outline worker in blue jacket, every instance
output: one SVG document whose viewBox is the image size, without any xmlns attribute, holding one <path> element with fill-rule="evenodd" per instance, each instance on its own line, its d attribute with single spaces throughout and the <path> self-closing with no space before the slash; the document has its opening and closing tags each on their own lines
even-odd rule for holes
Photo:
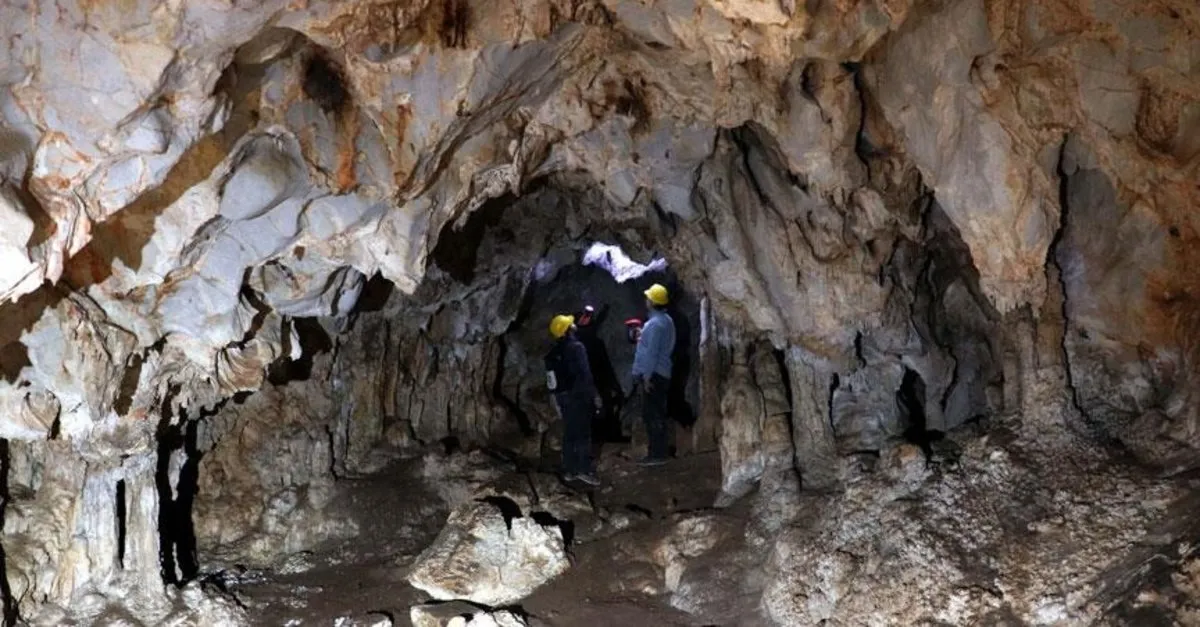
<svg viewBox="0 0 1200 627">
<path fill-rule="evenodd" d="M 577 481 L 594 486 L 601 484 L 592 467 L 592 446 L 591 437 L 593 412 L 602 406 L 590 368 L 586 349 L 576 336 L 575 317 L 570 315 L 558 315 L 552 319 L 549 330 L 556 343 L 544 359 L 548 386 L 553 395 L 563 421 L 562 451 L 563 467 L 563 479 L 568 482 Z"/>
<path fill-rule="evenodd" d="M 645 321 L 636 347 L 632 373 L 634 384 L 641 387 L 643 395 L 643 417 L 646 428 L 648 443 L 647 456 L 638 462 L 644 466 L 657 466 L 666 463 L 668 455 L 668 395 L 672 369 L 672 355 L 676 342 L 675 323 L 666 310 L 669 300 L 668 290 L 660 284 L 654 284 L 644 292 L 649 318 Z"/>
</svg>

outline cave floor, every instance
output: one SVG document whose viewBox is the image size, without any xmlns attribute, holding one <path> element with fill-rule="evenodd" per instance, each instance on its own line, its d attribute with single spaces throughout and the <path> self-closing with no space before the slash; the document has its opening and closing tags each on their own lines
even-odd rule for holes
<svg viewBox="0 0 1200 627">
<path fill-rule="evenodd" d="M 592 512 L 573 521 L 579 530 L 570 545 L 573 567 L 521 603 L 531 625 L 563 626 L 580 625 L 697 625 L 696 618 L 670 607 L 661 593 L 662 573 L 653 563 L 653 552 L 681 514 L 709 508 L 720 486 L 719 456 L 715 452 L 679 458 L 664 467 L 642 468 L 633 463 L 635 452 L 627 444 L 606 444 L 597 463 L 603 485 L 586 491 L 562 484 L 548 465 L 518 470 L 520 464 L 493 459 L 501 483 L 541 485 L 542 498 L 575 499 Z M 405 582 L 408 567 L 440 530 L 450 509 L 431 481 L 423 477 L 421 457 L 401 462 L 370 477 L 342 480 L 332 506 L 358 523 L 358 535 L 325 543 L 314 550 L 293 556 L 280 568 L 270 572 L 244 573 L 226 585 L 258 625 L 330 626 L 345 618 L 362 620 L 369 615 L 389 615 L 396 625 L 409 625 L 409 608 L 428 600 L 428 595 Z M 627 522 L 618 531 L 610 523 L 615 512 Z M 545 494 L 548 484 L 556 494 Z M 587 531 L 604 528 L 603 534 Z"/>
<path fill-rule="evenodd" d="M 426 490 L 412 461 L 406 461 L 370 477 L 341 480 L 338 485 L 339 493 L 330 507 L 358 523 L 359 533 L 351 537 L 327 542 L 312 551 L 294 555 L 280 568 L 273 571 L 245 574 L 229 589 L 245 607 L 256 625 L 331 625 L 339 618 L 381 611 L 398 619 L 398 624 L 406 624 L 408 605 L 420 602 L 423 594 L 404 582 L 405 567 L 438 533 L 447 511 L 437 497 Z M 429 505 L 436 505 L 436 511 L 429 512 Z M 422 510 L 433 515 L 421 516 Z"/>
<path fill-rule="evenodd" d="M 1078 611 L 1096 621 L 1057 624 L 1200 624 L 1200 542 L 1200 472 L 1167 478 L 1054 429 L 1032 426 L 1024 432 L 1014 424 L 993 424 L 985 432 L 958 434 L 957 454 L 931 466 L 914 445 L 899 446 L 882 459 L 875 471 L 854 479 L 839 496 L 803 495 L 783 541 L 793 557 L 774 577 L 809 590 L 820 569 L 794 566 L 828 560 L 841 536 L 885 538 L 898 548 L 873 562 L 878 574 L 863 569 L 853 585 L 887 590 L 881 595 L 861 593 L 862 607 L 848 605 L 842 612 L 861 617 L 884 611 L 917 618 L 892 624 L 923 624 L 942 601 L 924 599 L 902 614 L 893 598 L 909 603 L 903 592 L 885 588 L 900 573 L 932 587 L 945 569 L 961 571 L 960 581 L 1009 591 L 976 613 L 982 624 L 1003 624 L 1029 601 L 1059 590 L 1087 592 L 1086 607 Z M 546 510 L 573 523 L 568 542 L 573 567 L 520 602 L 531 626 L 754 625 L 763 594 L 762 583 L 738 584 L 761 579 L 766 547 L 738 554 L 753 535 L 752 499 L 743 499 L 726 510 L 710 508 L 721 483 L 718 453 L 681 457 L 661 468 L 640 468 L 631 461 L 639 455 L 627 445 L 609 444 L 600 459 L 601 487 L 589 491 L 562 484 L 550 463 L 537 468 L 501 451 L 457 453 L 430 450 L 368 477 L 341 480 L 329 513 L 354 519 L 359 533 L 292 557 L 272 571 L 226 578 L 226 584 L 256 625 L 372 625 L 369 615 L 388 615 L 396 625 L 409 625 L 409 609 L 430 599 L 405 581 L 410 564 L 441 530 L 452 506 L 489 494 L 521 500 L 524 515 Z M 701 534 L 717 543 L 688 556 L 686 572 L 694 588 L 665 589 L 672 577 L 662 548 L 682 541 L 678 531 L 691 521 L 713 524 Z M 978 550 L 961 548 L 971 532 L 990 529 Z M 1185 607 L 1196 620 L 1170 623 Z M 669 606 L 668 599 L 690 606 L 690 614 Z"/>
</svg>

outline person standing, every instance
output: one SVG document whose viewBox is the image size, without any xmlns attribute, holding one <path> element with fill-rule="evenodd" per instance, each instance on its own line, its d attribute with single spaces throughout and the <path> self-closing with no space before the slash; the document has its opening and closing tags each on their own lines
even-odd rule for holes
<svg viewBox="0 0 1200 627">
<path fill-rule="evenodd" d="M 657 466 L 666 463 L 668 455 L 668 441 L 667 422 L 669 385 L 672 373 L 672 355 L 676 340 L 674 322 L 666 310 L 669 300 L 668 290 L 660 284 L 654 284 L 644 292 L 649 317 L 644 324 L 636 347 L 632 373 L 634 384 L 641 387 L 643 395 L 643 417 L 646 427 L 648 449 L 646 457 L 637 463 L 644 466 Z"/>
<path fill-rule="evenodd" d="M 601 305 L 599 310 L 588 304 L 577 317 L 575 336 L 583 345 L 587 354 L 589 366 L 602 406 L 596 414 L 593 424 L 593 440 L 607 441 L 620 436 L 620 428 L 617 413 L 623 395 L 606 346 L 600 334 L 600 328 L 608 314 L 608 305 Z"/>
<path fill-rule="evenodd" d="M 556 342 L 545 358 L 547 385 L 553 395 L 563 423 L 562 447 L 563 479 L 568 482 L 577 481 L 593 486 L 601 484 L 592 469 L 591 443 L 592 419 L 594 409 L 600 407 L 600 399 L 589 366 L 586 349 L 576 336 L 575 317 L 570 315 L 558 315 L 551 320 L 549 331 Z"/>
</svg>

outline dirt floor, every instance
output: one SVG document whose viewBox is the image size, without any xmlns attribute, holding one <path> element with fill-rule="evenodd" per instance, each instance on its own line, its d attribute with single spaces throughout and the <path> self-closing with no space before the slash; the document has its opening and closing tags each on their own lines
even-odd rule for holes
<svg viewBox="0 0 1200 627">
<path fill-rule="evenodd" d="M 663 576 L 648 554 L 669 531 L 677 515 L 710 507 L 720 485 L 719 456 L 715 453 L 679 458 L 660 468 L 640 468 L 631 460 L 635 455 L 628 445 L 607 445 L 597 465 L 604 484 L 596 488 L 563 485 L 550 467 L 522 468 L 518 462 L 495 460 L 510 482 L 551 485 L 567 497 L 589 503 L 593 513 L 577 521 L 580 530 L 569 543 L 573 567 L 521 603 L 531 625 L 562 626 L 646 625 L 677 626 L 700 625 L 690 616 L 669 606 L 662 592 Z M 429 598 L 404 580 L 413 559 L 436 537 L 449 511 L 445 503 L 421 476 L 421 458 L 403 461 L 374 477 L 343 481 L 333 506 L 352 513 L 361 530 L 356 537 L 328 543 L 309 553 L 293 556 L 284 567 L 273 572 L 249 572 L 225 576 L 224 585 L 249 611 L 256 624 L 293 627 L 334 625 L 344 617 L 361 620 L 371 613 L 389 615 L 396 625 L 410 625 L 409 608 Z M 619 530 L 596 521 L 612 519 L 615 514 L 629 522 Z M 598 528 L 608 529 L 603 533 L 588 532 Z"/>
<path fill-rule="evenodd" d="M 628 445 L 608 445 L 599 461 L 600 488 L 563 485 L 550 465 L 532 467 L 503 452 L 433 453 L 410 459 L 370 478 L 342 481 L 334 506 L 358 520 L 360 534 L 294 557 L 272 572 L 248 572 L 225 578 L 225 585 L 259 625 L 349 627 L 373 614 L 390 616 L 396 625 L 410 625 L 408 609 L 429 599 L 404 581 L 410 564 L 441 530 L 451 504 L 491 494 L 523 501 L 523 516 L 545 511 L 572 522 L 567 543 L 573 567 L 520 602 L 531 627 L 760 625 L 766 545 L 748 550 L 763 518 L 750 513 L 753 497 L 720 511 L 711 507 L 720 485 L 719 456 L 714 453 L 679 458 L 660 468 L 641 468 L 632 463 L 638 454 Z M 872 475 L 857 478 L 849 497 L 833 501 L 816 493 L 800 497 L 798 518 L 791 522 L 791 547 L 840 546 L 836 534 L 867 529 L 877 536 L 887 534 L 899 549 L 860 574 L 872 587 L 890 590 L 877 598 L 863 591 L 841 610 L 860 620 L 890 609 L 890 595 L 907 595 L 897 571 L 926 576 L 926 585 L 939 585 L 937 572 L 920 560 L 940 543 L 956 548 L 964 536 L 957 524 L 993 530 L 986 554 L 996 565 L 980 572 L 986 583 L 997 580 L 1031 586 L 1064 581 L 1091 592 L 1103 625 L 1200 625 L 1200 476 L 1161 479 L 1072 440 L 1019 439 L 1016 431 L 998 423 L 952 447 L 940 445 L 931 459 L 897 449 Z M 687 555 L 685 569 L 657 549 L 682 547 L 690 538 L 679 530 L 697 523 L 706 526 L 696 534 L 714 543 Z M 1002 604 L 976 624 L 1018 624 L 1019 599 Z M 797 590 L 816 589 L 810 569 L 771 576 L 790 577 Z M 822 508 L 836 508 L 839 524 L 812 525 Z M 924 604 L 893 624 L 927 624 L 907 617 L 931 615 Z M 947 557 L 973 563 L 977 552 L 948 550 Z M 1122 529 L 1149 523 L 1131 545 Z M 670 562 L 676 570 L 673 592 L 666 590 Z M 1070 579 L 1079 567 L 1093 569 L 1087 579 Z M 1139 502 L 1174 503 L 1163 512 Z M 799 550 L 793 558 L 803 564 L 807 554 Z"/>
</svg>

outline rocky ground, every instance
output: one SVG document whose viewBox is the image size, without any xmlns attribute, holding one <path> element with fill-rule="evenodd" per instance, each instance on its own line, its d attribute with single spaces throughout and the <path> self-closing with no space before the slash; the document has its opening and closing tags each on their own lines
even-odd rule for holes
<svg viewBox="0 0 1200 627">
<path fill-rule="evenodd" d="M 329 542 L 313 551 L 294 555 L 277 571 L 226 572 L 215 576 L 247 609 L 255 625 L 331 625 L 340 617 L 369 614 L 363 610 L 376 610 L 390 616 L 407 617 L 407 607 L 422 600 L 421 594 L 406 584 L 404 568 L 434 537 L 445 520 L 448 508 L 419 481 L 419 462 L 407 461 L 369 478 L 345 481 L 339 484 L 340 493 L 331 506 L 334 511 L 347 512 L 359 525 L 360 534 L 349 539 Z"/>
<path fill-rule="evenodd" d="M 848 460 L 844 494 L 799 493 L 781 531 L 761 528 L 774 516 L 763 504 L 781 501 L 764 486 L 724 510 L 711 507 L 720 487 L 719 459 L 713 454 L 684 457 L 663 468 L 643 469 L 630 462 L 628 446 L 608 446 L 599 464 L 604 486 L 589 491 L 561 484 L 549 467 L 531 466 L 498 453 L 433 451 L 402 461 L 377 476 L 341 482 L 334 507 L 358 521 L 360 534 L 289 558 L 278 570 L 217 577 L 246 609 L 254 625 L 409 625 L 411 608 L 430 599 L 407 580 L 418 555 L 438 537 L 448 513 L 489 496 L 488 507 L 529 516 L 563 531 L 570 568 L 514 605 L 514 615 L 529 625 L 757 625 L 770 623 L 793 625 L 1199 625 L 1200 564 L 1193 546 L 1200 533 L 1200 499 L 1193 497 L 1198 477 L 1162 477 L 1058 427 L 998 419 L 974 424 L 924 448 L 904 443 L 879 457 Z M 522 625 L 491 618 L 466 624 Z"/>
<path fill-rule="evenodd" d="M 295 626 L 349 624 L 348 618 L 369 624 L 371 615 L 391 617 L 396 625 L 409 625 L 410 608 L 430 598 L 405 580 L 415 558 L 437 536 L 451 507 L 471 500 L 474 494 L 508 494 L 525 503 L 538 502 L 549 510 L 574 511 L 568 547 L 572 567 L 562 576 L 520 603 L 531 625 L 695 625 L 697 620 L 664 602 L 662 568 L 656 565 L 655 550 L 673 521 L 709 508 L 720 486 L 719 462 L 714 454 L 689 457 L 663 468 L 641 469 L 627 459 L 627 451 L 613 446 L 606 449 L 599 468 L 605 484 L 595 489 L 580 489 L 560 483 L 552 469 L 533 467 L 484 453 L 442 455 L 439 451 L 400 462 L 376 476 L 343 482 L 333 506 L 358 521 L 360 532 L 356 537 L 334 542 L 290 558 L 278 571 L 223 573 L 217 578 L 247 609 L 254 624 Z"/>
</svg>

